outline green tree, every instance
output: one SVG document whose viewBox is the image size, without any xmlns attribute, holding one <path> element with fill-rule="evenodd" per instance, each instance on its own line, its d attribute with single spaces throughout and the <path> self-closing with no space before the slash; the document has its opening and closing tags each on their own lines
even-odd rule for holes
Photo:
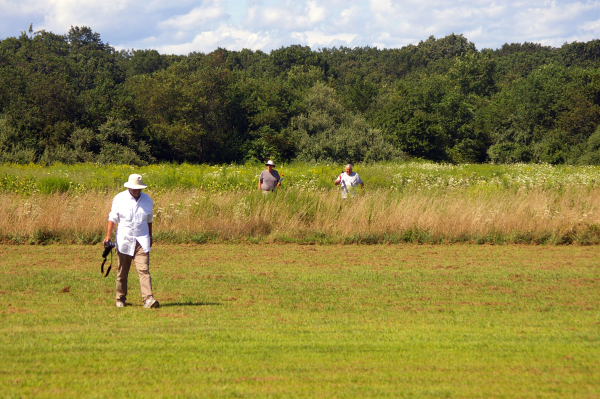
<svg viewBox="0 0 600 399">
<path fill-rule="evenodd" d="M 246 158 L 262 161 L 269 158 L 284 161 L 291 161 L 296 155 L 297 144 L 295 138 L 288 129 L 291 119 L 304 112 L 306 107 L 304 99 L 308 91 L 315 83 L 324 79 L 324 72 L 318 67 L 294 66 L 285 75 L 274 78 L 263 76 L 254 76 L 249 71 L 239 75 L 239 80 L 236 86 L 236 90 L 239 94 L 239 103 L 246 117 L 246 125 L 249 140 L 245 146 Z"/>
<path fill-rule="evenodd" d="M 509 87 L 498 94 L 489 105 L 487 122 L 494 143 L 489 150 L 490 159 L 495 162 L 540 162 L 563 163 L 573 158 L 570 152 L 578 148 L 588 140 L 600 122 L 600 85 L 598 69 L 569 68 L 555 64 L 550 64 L 539 68 L 523 78 L 516 79 Z"/>
<path fill-rule="evenodd" d="M 488 99 L 477 94 L 493 92 L 493 79 L 489 80 L 489 71 L 494 69 L 489 67 L 488 62 L 480 62 L 477 56 L 467 55 L 456 59 L 454 66 L 448 74 L 414 75 L 397 83 L 395 90 L 386 98 L 379 99 L 374 112 L 370 114 L 370 119 L 376 127 L 380 128 L 386 136 L 392 137 L 396 146 L 411 156 L 440 161 L 465 162 L 480 162 L 485 161 L 487 149 L 490 143 L 489 137 L 479 120 L 478 111 Z"/>
<path fill-rule="evenodd" d="M 157 149 L 155 153 L 160 159 L 193 162 L 230 162 L 239 158 L 239 143 L 234 142 L 236 126 L 231 123 L 232 117 L 236 112 L 231 107 L 229 91 L 231 83 L 231 73 L 225 66 L 222 58 L 218 53 L 198 59 L 176 63 L 166 70 L 157 72 L 152 75 L 138 75 L 129 82 L 129 87 L 135 98 L 136 110 L 151 140 L 152 147 Z"/>
<path fill-rule="evenodd" d="M 325 58 L 318 52 L 312 51 L 309 46 L 291 45 L 291 46 L 274 50 L 270 54 L 268 61 L 268 71 L 275 75 L 279 75 L 287 73 L 292 67 L 317 67 L 327 73 L 329 67 Z"/>
<path fill-rule="evenodd" d="M 331 162 L 372 162 L 397 158 L 402 155 L 399 151 L 395 150 L 391 143 L 387 142 L 379 130 L 371 128 L 363 118 L 347 110 L 336 100 L 334 90 L 321 83 L 317 83 L 310 91 L 306 99 L 306 113 L 293 118 L 291 125 L 293 130 L 292 134 L 298 139 L 298 159 L 304 161 Z"/>
</svg>

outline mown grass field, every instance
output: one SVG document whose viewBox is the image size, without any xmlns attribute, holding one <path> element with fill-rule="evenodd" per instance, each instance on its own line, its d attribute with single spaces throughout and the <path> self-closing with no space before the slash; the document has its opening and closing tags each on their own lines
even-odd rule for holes
<svg viewBox="0 0 600 399">
<path fill-rule="evenodd" d="M 600 272 L 597 246 L 441 245 L 285 245 L 267 244 L 178 246 L 158 244 L 152 249 L 151 268 L 156 296 L 163 306 L 157 310 L 142 309 L 135 272 L 130 275 L 130 306 L 119 310 L 114 305 L 114 276 L 100 277 L 100 246 L 0 246 L 0 397 L 36 397 L 230 397 L 551 398 L 599 398 L 600 394 Z"/>
</svg>

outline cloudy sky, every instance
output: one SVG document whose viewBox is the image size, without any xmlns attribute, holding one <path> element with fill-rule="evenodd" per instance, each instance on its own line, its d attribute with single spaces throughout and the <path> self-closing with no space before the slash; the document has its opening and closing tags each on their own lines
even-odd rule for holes
<svg viewBox="0 0 600 399">
<path fill-rule="evenodd" d="M 209 52 L 220 46 L 234 51 L 246 48 L 266 51 L 293 44 L 308 45 L 314 49 L 337 46 L 375 46 L 379 48 L 395 48 L 425 40 L 432 35 L 439 38 L 452 33 L 462 33 L 479 48 L 497 48 L 506 43 L 529 41 L 558 47 L 566 42 L 585 41 L 600 38 L 600 1 L 533 0 L 507 1 L 463 0 L 446 1 L 431 0 L 170 0 L 0 0 L 0 39 L 17 36 L 32 23 L 35 31 L 44 29 L 59 34 L 65 34 L 71 26 L 87 26 L 100 34 L 102 39 L 118 49 L 155 49 L 164 54 L 187 54 L 192 51 Z"/>
</svg>

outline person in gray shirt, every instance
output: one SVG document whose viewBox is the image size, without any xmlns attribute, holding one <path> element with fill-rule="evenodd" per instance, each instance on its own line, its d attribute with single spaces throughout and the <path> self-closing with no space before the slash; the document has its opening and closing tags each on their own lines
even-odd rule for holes
<svg viewBox="0 0 600 399">
<path fill-rule="evenodd" d="M 271 192 L 274 188 L 281 185 L 279 173 L 274 169 L 275 165 L 271 159 L 266 162 L 267 169 L 262 171 L 259 178 L 259 182 L 258 186 L 260 190 L 262 190 L 263 194 L 267 194 Z"/>
</svg>

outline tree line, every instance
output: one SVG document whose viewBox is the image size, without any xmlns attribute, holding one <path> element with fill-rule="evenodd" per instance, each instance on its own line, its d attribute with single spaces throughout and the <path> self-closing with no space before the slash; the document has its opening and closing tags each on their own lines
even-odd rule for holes
<svg viewBox="0 0 600 399">
<path fill-rule="evenodd" d="M 310 49 L 306 46 L 294 45 L 266 52 L 249 50 L 233 51 L 221 48 L 207 54 L 194 52 L 184 56 L 159 54 L 156 50 L 115 50 L 88 27 L 72 27 L 66 35 L 30 30 L 0 41 L 0 162 L 76 163 L 80 162 L 142 164 L 157 162 L 228 163 L 262 160 L 321 162 L 372 162 L 409 157 L 456 163 L 480 163 L 545 162 L 553 164 L 600 164 L 600 40 L 566 44 L 558 48 L 527 42 L 507 44 L 496 50 L 478 50 L 465 36 L 453 34 L 440 39 L 432 38 L 397 49 L 379 49 L 372 47 Z"/>
</svg>

